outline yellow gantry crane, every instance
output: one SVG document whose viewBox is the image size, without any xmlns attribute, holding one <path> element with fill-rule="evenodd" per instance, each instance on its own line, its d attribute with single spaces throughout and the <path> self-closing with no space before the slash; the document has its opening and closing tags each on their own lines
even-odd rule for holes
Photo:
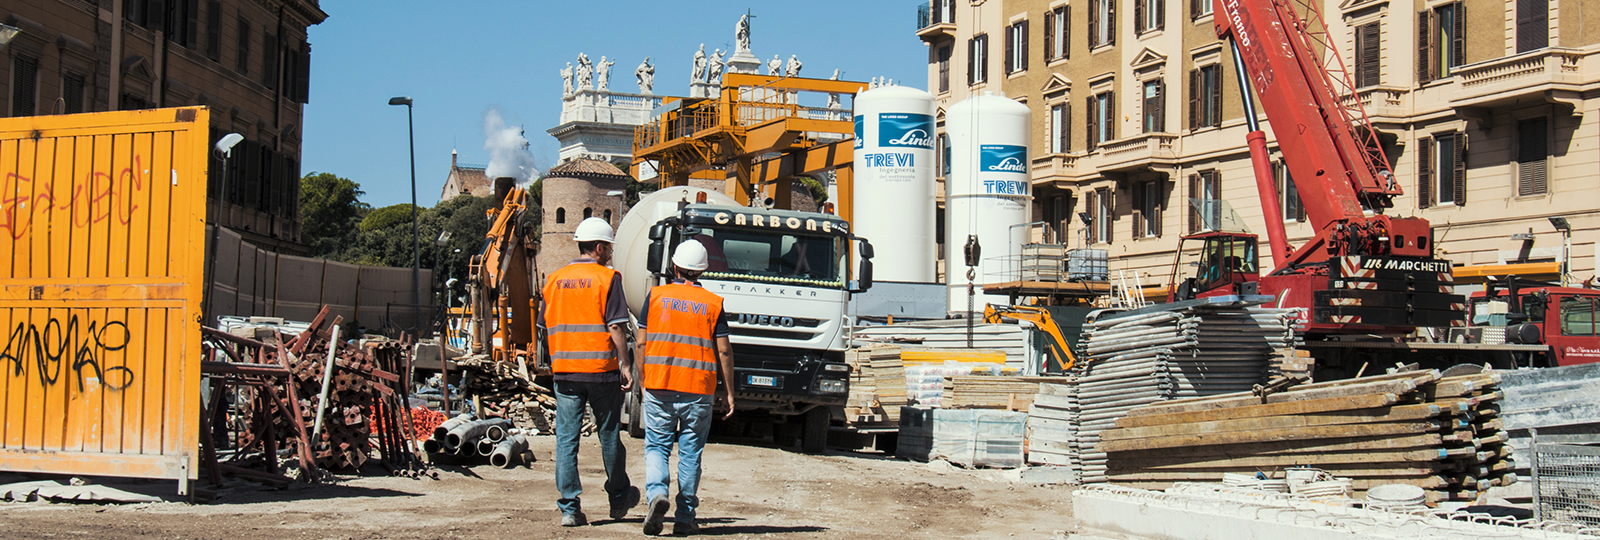
<svg viewBox="0 0 1600 540">
<path fill-rule="evenodd" d="M 835 171 L 837 191 L 836 214 L 848 221 L 852 216 L 852 196 L 853 124 L 846 109 L 835 107 L 810 107 L 799 105 L 804 95 L 831 94 L 830 103 L 838 104 L 838 96 L 857 94 L 868 86 L 861 82 L 738 73 L 726 73 L 718 96 L 707 98 L 664 98 L 662 114 L 635 129 L 632 147 L 635 178 L 648 171 L 640 165 L 653 164 L 658 178 L 640 178 L 646 182 L 659 182 L 664 187 L 688 184 L 689 178 L 726 179 L 726 192 L 744 205 L 758 194 L 771 198 L 776 209 L 789 209 L 791 183 L 796 176 Z"/>
</svg>

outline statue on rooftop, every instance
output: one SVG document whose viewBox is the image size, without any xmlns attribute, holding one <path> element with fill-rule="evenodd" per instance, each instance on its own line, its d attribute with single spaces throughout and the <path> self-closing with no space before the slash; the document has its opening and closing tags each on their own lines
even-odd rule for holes
<svg viewBox="0 0 1600 540">
<path fill-rule="evenodd" d="M 655 70 L 653 65 L 650 61 L 650 57 L 646 57 L 642 63 L 636 69 L 635 73 L 641 94 L 652 94 L 653 80 Z"/>
</svg>

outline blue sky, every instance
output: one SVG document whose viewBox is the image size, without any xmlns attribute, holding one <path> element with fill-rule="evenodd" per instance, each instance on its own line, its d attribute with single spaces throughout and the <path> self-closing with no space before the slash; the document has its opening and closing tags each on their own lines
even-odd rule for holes
<svg viewBox="0 0 1600 540">
<path fill-rule="evenodd" d="M 536 161 L 545 168 L 557 160 L 558 142 L 544 132 L 559 121 L 562 68 L 582 51 L 596 62 L 602 54 L 615 60 L 611 88 L 626 92 L 637 91 L 633 70 L 646 55 L 656 64 L 655 94 L 686 95 L 693 52 L 704 42 L 708 55 L 716 48 L 732 50 L 737 19 L 749 9 L 752 13 L 752 51 L 760 58 L 795 55 L 804 63 L 803 76 L 825 78 L 839 68 L 844 79 L 863 81 L 886 76 L 903 85 L 926 89 L 926 48 L 915 35 L 917 0 L 810 0 L 798 2 L 660 1 L 651 2 L 491 1 L 424 2 L 420 1 L 323 1 L 329 19 L 309 30 L 312 49 L 311 102 L 306 106 L 302 172 L 331 172 L 362 184 L 366 202 L 376 207 L 410 201 L 405 107 L 386 105 L 391 96 L 411 96 L 415 101 L 417 202 L 426 207 L 435 203 L 449 168 L 451 148 L 458 149 L 461 163 L 484 165 L 490 160 L 484 147 L 484 112 L 496 107 L 509 124 L 523 126 Z"/>
</svg>

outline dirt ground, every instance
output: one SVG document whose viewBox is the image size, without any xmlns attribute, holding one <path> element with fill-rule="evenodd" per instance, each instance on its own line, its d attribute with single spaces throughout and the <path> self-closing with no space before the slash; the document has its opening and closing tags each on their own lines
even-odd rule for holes
<svg viewBox="0 0 1600 540">
<path fill-rule="evenodd" d="M 643 504 L 621 521 L 608 520 L 598 445 L 586 437 L 580 457 L 589 527 L 559 528 L 552 463 L 553 438 L 538 437 L 530 441 L 538 461 L 527 468 L 439 467 L 437 480 L 388 477 L 343 477 L 332 485 L 296 485 L 282 491 L 230 478 L 212 502 L 192 505 L 181 502 L 122 505 L 27 503 L 0 503 L 0 538 L 202 538 L 206 539 L 545 538 L 614 538 L 642 536 Z M 962 469 L 943 462 L 917 463 L 876 455 L 832 450 L 822 455 L 808 455 L 760 441 L 714 437 L 706 449 L 699 515 L 702 535 L 737 538 L 1047 538 L 1072 527 L 1071 485 L 1033 485 L 1020 481 L 1016 471 Z M 623 436 L 631 481 L 643 488 L 642 441 Z"/>
</svg>

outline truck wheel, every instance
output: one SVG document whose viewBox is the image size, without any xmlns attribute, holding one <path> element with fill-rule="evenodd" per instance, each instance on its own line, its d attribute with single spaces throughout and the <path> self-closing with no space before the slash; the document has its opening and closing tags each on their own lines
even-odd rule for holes
<svg viewBox="0 0 1600 540">
<path fill-rule="evenodd" d="M 831 420 L 831 410 L 827 407 L 816 407 L 804 414 L 803 429 L 801 440 L 801 448 L 804 453 L 814 454 L 821 453 L 826 446 L 829 427 Z"/>
<path fill-rule="evenodd" d="M 628 433 L 632 438 L 641 439 L 645 437 L 644 422 L 642 410 L 642 397 L 638 391 L 633 392 L 629 392 L 625 398 L 624 408 L 628 417 Z"/>
</svg>

